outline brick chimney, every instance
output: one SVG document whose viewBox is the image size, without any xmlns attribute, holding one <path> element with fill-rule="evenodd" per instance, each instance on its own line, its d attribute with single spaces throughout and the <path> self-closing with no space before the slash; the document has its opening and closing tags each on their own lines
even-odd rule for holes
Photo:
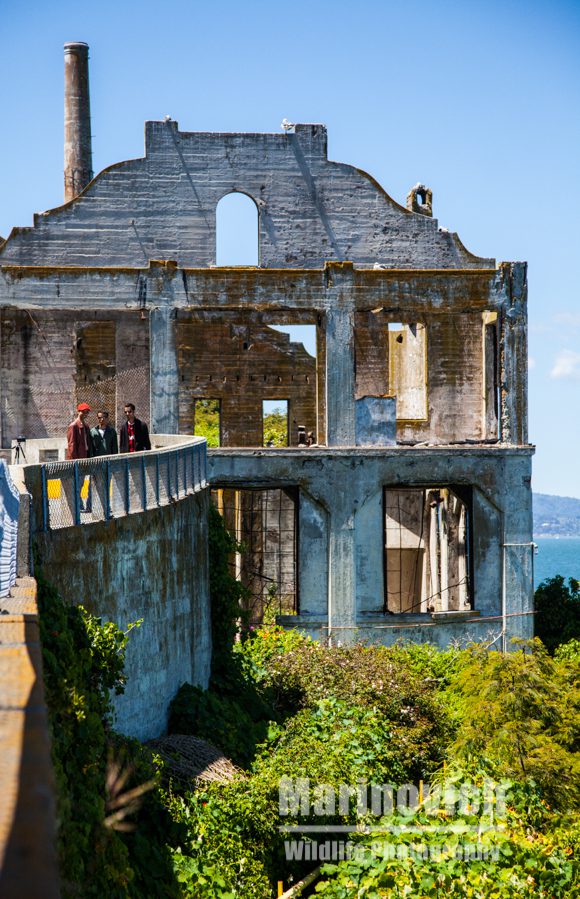
<svg viewBox="0 0 580 899">
<path fill-rule="evenodd" d="M 65 81 L 64 120 L 64 192 L 65 202 L 70 201 L 80 193 L 92 178 L 92 158 L 88 62 L 88 44 L 81 42 L 72 42 L 64 44 Z"/>
</svg>

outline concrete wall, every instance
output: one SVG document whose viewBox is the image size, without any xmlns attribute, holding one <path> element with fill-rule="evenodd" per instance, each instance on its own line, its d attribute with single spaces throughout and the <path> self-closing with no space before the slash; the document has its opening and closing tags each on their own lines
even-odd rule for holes
<svg viewBox="0 0 580 899">
<path fill-rule="evenodd" d="M 30 437 L 63 434 L 78 399 L 93 405 L 112 402 L 111 385 L 116 392 L 117 410 L 130 398 L 155 430 L 176 433 L 180 424 L 188 429 L 187 406 L 199 385 L 208 390 L 215 370 L 224 404 L 234 405 L 243 394 L 239 385 L 245 383 L 258 406 L 258 380 L 261 376 L 265 399 L 275 377 L 283 377 L 278 385 L 296 401 L 293 384 L 312 374 L 312 362 L 293 352 L 297 366 L 292 383 L 290 359 L 280 366 L 280 346 L 269 354 L 233 353 L 230 336 L 203 348 L 204 372 L 193 358 L 187 329 L 256 334 L 261 345 L 268 324 L 316 324 L 318 339 L 315 394 L 309 387 L 299 411 L 310 419 L 316 397 L 319 444 L 354 445 L 354 399 L 393 393 L 388 363 L 389 323 L 425 324 L 427 419 L 397 422 L 397 440 L 443 443 L 498 438 L 484 397 L 499 398 L 502 443 L 527 443 L 526 304 L 525 264 L 504 264 L 496 271 L 437 272 L 365 271 L 346 264 L 329 264 L 323 271 L 179 270 L 173 265 L 153 264 L 146 270 L 49 270 L 0 268 L 1 424 L 3 446 L 20 433 Z M 495 389 L 489 390 L 489 356 L 483 347 L 491 309 L 496 319 L 492 327 L 498 339 L 494 369 Z M 95 338 L 101 327 L 109 335 L 105 368 L 95 354 Z M 233 433 L 230 442 L 256 442 L 255 434 Z M 113 368 L 111 322 L 115 328 L 114 386 L 106 376 Z"/>
<path fill-rule="evenodd" d="M 210 450 L 208 454 L 209 475 L 212 486 L 298 486 L 300 491 L 299 514 L 300 554 L 299 558 L 300 616 L 283 619 L 286 625 L 300 627 L 322 639 L 332 630 L 335 639 L 347 640 L 357 636 L 389 643 L 403 637 L 446 645 L 453 639 L 478 639 L 508 643 L 511 635 L 530 637 L 533 631 L 532 536 L 530 473 L 532 449 L 488 448 L 477 447 L 457 449 L 452 453 L 442 448 L 386 448 L 314 449 L 286 451 Z M 464 612 L 384 615 L 384 524 L 383 487 L 443 487 L 472 494 L 472 558 L 471 609 Z"/>
<path fill-rule="evenodd" d="M 36 581 L 30 577 L 21 577 L 8 595 L 0 600 L 0 754 L 0 895 L 5 899 L 58 899 L 60 892 L 56 842 L 57 826 L 55 787 L 51 756 L 51 739 L 44 690 L 42 658 L 39 631 Z"/>
<path fill-rule="evenodd" d="M 211 653 L 207 547 L 207 525 L 208 491 L 204 490 L 161 508 L 112 520 L 35 534 L 44 577 L 56 587 L 66 601 L 83 604 L 94 614 L 115 622 L 123 628 L 140 617 L 144 619 L 140 628 L 132 632 L 127 651 L 127 685 L 125 694 L 115 700 L 116 726 L 120 731 L 143 740 L 159 736 L 166 727 L 168 705 L 184 680 L 207 687 Z"/>
<path fill-rule="evenodd" d="M 494 268 L 493 259 L 475 257 L 465 249 L 456 235 L 439 230 L 437 219 L 407 210 L 392 200 L 372 177 L 355 167 L 328 161 L 326 128 L 321 125 L 297 125 L 295 133 L 263 134 L 179 133 L 177 122 L 147 122 L 145 138 L 145 157 L 112 165 L 97 176 L 78 198 L 59 208 L 35 216 L 33 228 L 15 228 L 0 252 L 0 264 L 110 266 L 141 266 L 151 259 L 174 260 L 186 268 L 215 264 L 216 230 L 216 207 L 221 197 L 235 190 L 245 193 L 256 202 L 259 216 L 260 265 L 271 268 L 319 267 L 327 260 L 347 260 L 370 265 L 377 263 L 392 268 Z"/>
<path fill-rule="evenodd" d="M 1 309 L 0 314 L 0 380 L 3 402 L 0 414 L 2 444 L 6 446 L 19 434 L 34 438 L 65 436 L 68 424 L 72 419 L 78 402 L 89 402 L 95 413 L 98 408 L 109 409 L 112 425 L 124 422 L 123 408 L 126 401 L 133 402 L 137 408 L 137 415 L 149 422 L 150 414 L 149 381 L 149 323 L 141 321 L 137 312 L 132 313 L 113 311 L 103 314 L 83 310 L 54 312 L 40 309 L 30 314 L 24 311 Z M 95 426 L 97 418 L 93 416 L 90 423 Z"/>
</svg>

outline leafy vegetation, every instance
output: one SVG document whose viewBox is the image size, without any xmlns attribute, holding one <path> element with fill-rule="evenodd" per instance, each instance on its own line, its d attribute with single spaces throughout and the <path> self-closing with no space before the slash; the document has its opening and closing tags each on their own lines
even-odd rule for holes
<svg viewBox="0 0 580 899">
<path fill-rule="evenodd" d="M 221 443 L 220 424 L 220 399 L 195 399 L 194 422 L 194 432 L 195 436 L 200 436 L 206 439 L 208 447 L 219 447 Z"/>
<path fill-rule="evenodd" d="M 418 828 L 422 834 L 418 841 L 416 833 L 405 831 L 394 838 L 390 830 L 386 833 L 381 844 L 358 843 L 356 856 L 347 862 L 323 865 L 321 878 L 316 887 L 316 896 L 337 899 L 363 896 L 369 899 L 415 897 L 451 897 L 477 899 L 543 899 L 577 895 L 574 865 L 566 850 L 552 848 L 536 835 L 532 839 L 515 814 L 510 814 L 505 830 L 491 829 L 478 836 L 476 844 L 473 840 L 474 819 L 467 816 L 455 817 L 452 830 L 443 817 L 436 820 L 447 832 L 442 846 L 440 834 L 433 833 L 433 819 L 420 813 L 404 819 L 394 817 L 387 822 L 391 827 Z"/>
<path fill-rule="evenodd" d="M 542 582 L 536 590 L 534 598 L 535 618 L 535 635 L 540 638 L 548 650 L 552 652 L 561 644 L 574 639 L 580 639 L 580 581 L 570 578 L 567 586 L 562 576 L 558 575 Z"/>
<path fill-rule="evenodd" d="M 42 637 L 59 794 L 61 863 L 65 896 L 176 897 L 207 899 L 271 899 L 277 881 L 297 882 L 324 861 L 308 895 L 330 897 L 468 897 L 472 899 L 571 898 L 579 894 L 580 827 L 578 823 L 580 712 L 580 640 L 552 647 L 552 656 L 539 640 L 514 646 L 509 654 L 472 649 L 440 651 L 429 645 L 370 646 L 361 644 L 329 648 L 298 633 L 269 626 L 253 631 L 244 626 L 239 640 L 241 587 L 228 573 L 228 559 L 236 547 L 214 508 L 210 514 L 210 583 L 214 653 L 210 690 L 183 684 L 170 708 L 170 729 L 209 740 L 244 769 L 233 781 L 188 788 L 172 783 L 167 771 L 142 797 L 139 811 L 116 795 L 110 767 L 131 772 L 124 790 L 146 784 L 159 769 L 139 745 L 112 733 L 109 690 L 123 690 L 123 654 L 129 633 L 93 618 L 80 608 L 67 608 L 44 583 L 40 592 Z M 344 785 L 417 784 L 417 801 L 404 808 L 361 806 L 356 788 L 340 799 Z M 304 848 L 321 839 L 303 830 L 310 824 L 355 829 L 345 837 L 350 854 L 342 860 L 309 857 Z M 509 791 L 502 818 L 497 799 L 483 812 L 470 793 L 461 799 L 465 784 L 476 790 L 492 782 Z M 282 809 L 280 786 L 299 782 L 313 785 L 303 802 L 295 797 Z M 293 829 L 292 838 L 304 851 L 288 851 L 288 835 L 279 832 L 281 823 Z M 563 579 L 545 584 L 549 595 L 562 596 Z M 578 585 L 572 582 L 564 601 L 575 602 Z M 438 790 L 446 801 L 429 806 Z M 367 836 L 361 824 L 379 829 Z"/>
<path fill-rule="evenodd" d="M 44 580 L 38 577 L 38 601 L 45 687 L 52 738 L 52 755 L 57 787 L 59 831 L 58 846 L 63 896 L 120 899 L 126 897 L 171 897 L 180 896 L 166 840 L 179 840 L 179 829 L 163 805 L 157 790 L 143 792 L 137 817 L 137 803 L 126 804 L 123 795 L 156 777 L 156 768 L 138 742 L 124 739 L 113 733 L 110 691 L 120 694 L 124 688 L 124 652 L 132 625 L 124 633 L 113 623 L 103 623 L 80 606 L 67 606 Z M 123 777 L 111 778 L 111 770 L 122 768 Z"/>
<path fill-rule="evenodd" d="M 484 760 L 489 773 L 498 778 L 504 777 L 517 782 L 533 782 L 539 787 L 542 795 L 549 803 L 571 810 L 577 808 L 580 795 L 580 765 L 577 752 L 580 733 L 580 693 L 577 680 L 578 666 L 573 660 L 555 660 L 549 656 L 542 643 L 537 639 L 532 643 L 505 655 L 476 648 L 467 658 L 456 676 L 455 685 L 460 697 L 462 715 L 451 753 L 467 765 L 471 759 Z"/>
<path fill-rule="evenodd" d="M 324 865 L 316 886 L 317 894 L 334 897 L 454 896 L 497 897 L 575 896 L 578 885 L 579 828 L 573 823 L 577 803 L 579 770 L 576 760 L 579 735 L 578 651 L 572 647 L 551 658 L 538 640 L 504 655 L 479 649 L 439 651 L 429 646 L 380 647 L 359 645 L 330 649 L 296 633 L 265 627 L 235 647 L 241 681 L 261 700 L 264 717 L 270 705 L 274 718 L 244 777 L 225 785 L 214 784 L 200 793 L 174 796 L 171 808 L 177 821 L 187 820 L 190 836 L 175 862 L 182 874 L 203 872 L 205 896 L 270 897 L 276 880 L 296 881 L 317 865 L 304 857 L 286 858 L 279 823 L 297 827 L 299 840 L 309 838 L 299 830 L 302 824 L 353 826 L 362 822 L 353 800 L 344 808 L 323 805 L 314 819 L 296 808 L 283 820 L 279 813 L 279 786 L 282 779 L 306 778 L 339 794 L 341 784 L 436 783 L 476 783 L 491 779 L 510 782 L 508 815 L 499 827 L 472 834 L 483 823 L 480 817 L 458 807 L 450 818 L 443 808 L 427 817 L 424 807 L 381 818 L 380 852 L 376 852 L 377 837 L 353 836 L 354 858 Z M 196 729 L 209 737 L 244 713 L 230 694 L 228 711 L 218 724 L 197 705 Z M 434 822 L 446 831 L 444 839 L 433 827 Z M 420 843 L 421 859 L 411 856 Z M 219 871 L 219 885 L 210 872 Z M 252 732 L 243 727 L 244 740 Z"/>
<path fill-rule="evenodd" d="M 232 652 L 239 627 L 245 624 L 242 604 L 247 594 L 246 588 L 230 574 L 229 560 L 239 547 L 235 539 L 226 529 L 222 517 L 212 503 L 210 503 L 208 517 L 209 569 L 209 580 L 212 627 L 212 676 L 217 679 L 228 676 L 232 663 Z"/>
<path fill-rule="evenodd" d="M 288 417 L 287 413 L 281 409 L 276 408 L 264 415 L 263 422 L 263 442 L 265 446 L 283 447 L 289 445 L 288 434 Z"/>
</svg>

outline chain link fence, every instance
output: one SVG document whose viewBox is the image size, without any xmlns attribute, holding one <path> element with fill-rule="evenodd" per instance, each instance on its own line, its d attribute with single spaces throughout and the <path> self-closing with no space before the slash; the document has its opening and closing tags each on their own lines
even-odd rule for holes
<svg viewBox="0 0 580 899">
<path fill-rule="evenodd" d="M 68 426 L 75 416 L 77 404 L 87 402 L 92 411 L 89 422 L 90 426 L 96 425 L 96 413 L 100 408 L 109 412 L 111 424 L 118 429 L 126 421 L 123 412 L 125 403 L 130 402 L 136 406 L 137 416 L 148 421 L 150 414 L 150 378 L 148 365 L 121 370 L 111 378 L 68 387 L 56 380 L 52 383 L 36 387 L 25 418 L 21 417 L 21 410 L 13 407 L 7 397 L 3 398 L 2 412 L 3 428 L 6 434 L 15 437 L 21 433 L 28 439 L 65 436 Z"/>
<path fill-rule="evenodd" d="M 0 461 L 0 597 L 6 596 L 16 581 L 17 573 L 17 546 L 19 507 L 20 503 L 19 494 L 11 479 L 7 466 L 4 461 Z"/>
<path fill-rule="evenodd" d="M 195 439 L 178 447 L 154 451 L 65 462 L 49 462 L 40 467 L 42 501 L 42 515 L 36 525 L 44 530 L 64 528 L 99 521 L 106 521 L 129 514 L 169 504 L 207 486 L 207 469 L 206 444 L 204 439 Z"/>
</svg>

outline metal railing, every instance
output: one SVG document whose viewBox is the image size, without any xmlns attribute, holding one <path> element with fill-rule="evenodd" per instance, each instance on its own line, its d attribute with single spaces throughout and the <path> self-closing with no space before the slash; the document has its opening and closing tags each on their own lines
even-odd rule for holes
<svg viewBox="0 0 580 899">
<path fill-rule="evenodd" d="M 157 447 L 150 451 L 63 462 L 50 462 L 37 466 L 26 466 L 26 476 L 32 468 L 38 470 L 40 481 L 40 508 L 36 505 L 35 526 L 37 530 L 58 529 L 100 521 L 107 521 L 175 502 L 207 486 L 207 468 L 206 441 L 202 438 L 192 438 L 179 444 L 176 436 L 177 445 Z"/>
<path fill-rule="evenodd" d="M 16 581 L 17 571 L 18 527 L 19 509 L 19 494 L 11 479 L 9 471 L 4 461 L 0 459 L 0 597 L 6 596 Z"/>
</svg>

